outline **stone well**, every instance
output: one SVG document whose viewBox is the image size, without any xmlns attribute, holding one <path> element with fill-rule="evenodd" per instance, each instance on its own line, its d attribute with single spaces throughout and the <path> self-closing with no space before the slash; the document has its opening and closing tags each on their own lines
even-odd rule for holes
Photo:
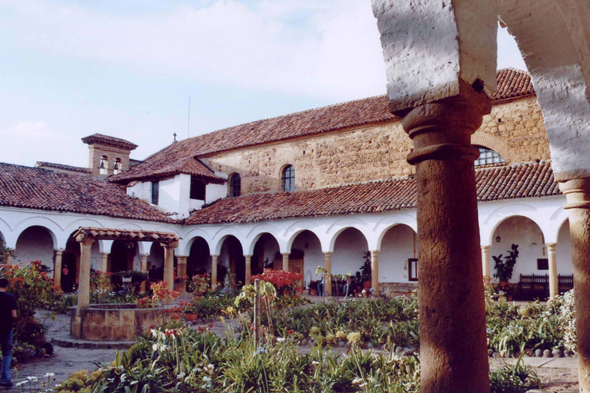
<svg viewBox="0 0 590 393">
<path fill-rule="evenodd" d="M 170 320 L 170 314 L 165 312 L 163 307 L 152 308 L 148 309 L 138 308 L 136 304 L 94 304 L 84 308 L 78 312 L 76 307 L 72 307 L 71 330 L 71 336 L 78 339 L 94 341 L 127 341 L 134 340 L 136 336 L 140 335 L 152 325 L 160 326 L 166 323 Z"/>
</svg>

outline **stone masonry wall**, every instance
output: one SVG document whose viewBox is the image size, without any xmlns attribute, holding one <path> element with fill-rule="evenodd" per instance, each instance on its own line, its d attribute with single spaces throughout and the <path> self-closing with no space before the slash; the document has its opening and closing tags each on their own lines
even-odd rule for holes
<svg viewBox="0 0 590 393">
<path fill-rule="evenodd" d="M 289 164 L 295 166 L 296 189 L 309 189 L 403 176 L 413 174 L 415 169 L 406 162 L 406 156 L 411 151 L 412 143 L 398 121 L 323 134 L 316 136 L 242 149 L 214 155 L 204 160 L 211 168 L 228 174 L 239 173 L 242 179 L 242 194 L 248 193 L 280 190 L 280 175 L 284 167 Z M 549 159 L 549 146 L 540 109 L 534 97 L 494 106 L 491 115 L 485 116 L 481 129 L 473 136 L 473 143 L 497 150 L 509 162 Z"/>
</svg>

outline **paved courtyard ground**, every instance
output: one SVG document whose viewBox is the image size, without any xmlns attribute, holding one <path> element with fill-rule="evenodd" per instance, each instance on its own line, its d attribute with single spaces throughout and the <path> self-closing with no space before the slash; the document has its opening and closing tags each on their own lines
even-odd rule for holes
<svg viewBox="0 0 590 393">
<path fill-rule="evenodd" d="M 115 357 L 116 349 L 92 349 L 64 348 L 56 345 L 54 355 L 48 358 L 24 364 L 19 364 L 16 369 L 12 371 L 12 377 L 14 382 L 22 380 L 29 376 L 36 376 L 41 379 L 46 372 L 55 373 L 56 382 L 59 383 L 67 379 L 70 374 L 79 370 L 95 370 L 98 364 L 112 361 Z M 544 386 L 542 392 L 575 393 L 579 392 L 577 368 L 577 358 L 525 358 L 526 362 L 536 367 L 537 371 L 543 382 Z M 47 337 L 49 341 L 53 338 L 61 338 L 69 336 L 70 317 L 65 315 L 57 315 L 56 320 L 46 320 Z M 223 336 L 226 328 L 220 321 L 213 323 L 213 331 L 217 334 Z M 492 359 L 491 367 L 499 367 L 503 360 L 499 359 Z M 14 388 L 3 390 L 9 392 L 19 392 L 19 389 Z M 302 351 L 310 350 L 309 347 L 300 347 Z M 335 350 L 344 353 L 345 349 L 339 348 Z"/>
</svg>

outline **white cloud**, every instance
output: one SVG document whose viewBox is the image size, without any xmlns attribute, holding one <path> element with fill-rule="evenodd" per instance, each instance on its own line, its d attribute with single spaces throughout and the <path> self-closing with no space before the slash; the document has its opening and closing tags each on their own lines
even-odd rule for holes
<svg viewBox="0 0 590 393">
<path fill-rule="evenodd" d="M 343 100 L 382 92 L 385 80 L 378 33 L 368 0 L 264 0 L 257 7 L 249 8 L 233 0 L 219 0 L 198 9 L 180 5 L 165 13 L 137 15 L 110 15 L 78 7 L 69 7 L 40 0 L 14 3 L 10 6 L 15 16 L 10 20 L 5 32 L 12 35 L 12 39 L 33 50 L 56 56 L 97 61 L 112 65 L 130 67 L 137 72 L 162 75 L 172 74 L 212 83 L 222 83 L 236 87 Z M 303 20 L 294 22 L 288 19 L 294 15 L 301 15 Z"/>
<path fill-rule="evenodd" d="M 68 135 L 54 130 L 44 121 L 19 121 L 5 127 L 0 127 L 0 140 L 2 144 L 10 146 L 10 149 L 2 149 L 2 157 L 0 161 L 18 164 L 30 165 L 36 161 L 45 161 L 76 165 L 87 162 L 84 158 L 84 149 L 80 149 L 80 141 L 75 139 Z"/>
</svg>

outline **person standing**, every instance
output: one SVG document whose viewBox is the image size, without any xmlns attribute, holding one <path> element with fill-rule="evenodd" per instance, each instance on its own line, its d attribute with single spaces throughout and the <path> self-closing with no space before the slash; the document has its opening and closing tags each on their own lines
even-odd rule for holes
<svg viewBox="0 0 590 393">
<path fill-rule="evenodd" d="M 13 328 L 17 318 L 17 305 L 15 297 L 7 292 L 9 285 L 9 281 L 5 278 L 0 278 L 0 345 L 2 352 L 2 363 L 0 375 L 0 386 L 5 387 L 12 387 L 13 385 L 10 374 L 10 367 L 12 352 L 12 340 Z"/>
<path fill-rule="evenodd" d="M 62 278 L 63 286 L 62 284 L 63 290 L 64 292 L 68 292 L 71 290 L 70 285 L 69 269 L 65 263 L 62 269 Z"/>
</svg>

